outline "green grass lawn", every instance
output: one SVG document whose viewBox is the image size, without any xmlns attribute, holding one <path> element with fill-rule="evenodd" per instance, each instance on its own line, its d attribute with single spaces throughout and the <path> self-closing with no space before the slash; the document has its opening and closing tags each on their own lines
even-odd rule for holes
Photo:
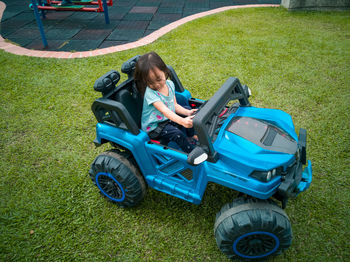
<svg viewBox="0 0 350 262">
<path fill-rule="evenodd" d="M 0 261 L 227 261 L 216 245 L 213 233 L 215 215 L 225 203 L 232 201 L 236 193 L 217 185 L 209 185 L 201 205 L 197 206 L 150 189 L 140 206 L 130 209 L 122 209 L 102 198 L 88 176 L 89 165 L 99 153 L 108 149 L 108 144 L 96 150 L 93 144 L 96 121 L 90 109 L 91 104 L 100 94 L 93 91 L 94 80 L 111 69 L 120 69 L 122 63 L 132 56 L 154 50 L 160 54 L 166 62 L 174 67 L 185 87 L 189 89 L 194 97 L 209 99 L 230 75 L 237 77 L 253 91 L 252 104 L 256 106 L 282 109 L 293 116 L 297 131 L 301 127 L 308 129 L 308 158 L 312 160 L 314 176 L 310 189 L 288 204 L 286 211 L 292 223 L 294 238 L 291 248 L 272 261 L 350 261 L 350 211 L 350 17 L 350 12 L 288 12 L 280 7 L 234 10 L 197 20 L 180 27 L 148 46 L 119 53 L 85 59 L 63 60 L 34 58 L 14 55 L 0 51 L 0 196 L 1 202 Z"/>
</svg>

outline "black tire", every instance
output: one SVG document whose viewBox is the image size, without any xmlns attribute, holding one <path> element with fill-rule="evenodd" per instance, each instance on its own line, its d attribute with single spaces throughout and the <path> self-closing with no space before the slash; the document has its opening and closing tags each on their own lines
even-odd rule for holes
<svg viewBox="0 0 350 262">
<path fill-rule="evenodd" d="M 229 258 L 238 258 L 247 260 L 264 259 L 271 256 L 280 254 L 291 245 L 292 237 L 292 232 L 290 222 L 286 213 L 271 200 L 261 200 L 250 198 L 242 198 L 237 199 L 231 203 L 222 207 L 221 211 L 217 213 L 216 220 L 214 228 L 214 232 L 217 244 L 220 250 Z"/>
<path fill-rule="evenodd" d="M 92 164 L 89 173 L 90 176 L 95 185 L 99 188 L 101 194 L 111 201 L 122 207 L 129 207 L 137 205 L 144 198 L 146 191 L 146 184 L 136 165 L 133 160 L 132 156 L 126 152 L 122 152 L 115 150 L 111 150 L 103 153 L 96 157 L 96 158 Z"/>
</svg>

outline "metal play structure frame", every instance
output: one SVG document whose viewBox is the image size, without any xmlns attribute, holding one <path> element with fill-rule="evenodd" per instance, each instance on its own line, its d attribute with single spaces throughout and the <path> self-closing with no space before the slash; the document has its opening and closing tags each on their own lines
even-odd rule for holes
<svg viewBox="0 0 350 262">
<path fill-rule="evenodd" d="M 111 22 L 109 21 L 108 6 L 113 6 L 113 0 L 87 0 L 73 1 L 72 5 L 64 6 L 60 5 L 63 1 L 51 0 L 31 0 L 34 13 L 38 26 L 40 32 L 44 47 L 45 49 L 48 45 L 42 23 L 40 17 L 39 10 L 41 10 L 41 15 L 45 20 L 45 11 L 49 10 L 58 11 L 64 11 L 85 12 L 103 12 L 105 16 L 105 21 L 107 25 Z"/>
</svg>

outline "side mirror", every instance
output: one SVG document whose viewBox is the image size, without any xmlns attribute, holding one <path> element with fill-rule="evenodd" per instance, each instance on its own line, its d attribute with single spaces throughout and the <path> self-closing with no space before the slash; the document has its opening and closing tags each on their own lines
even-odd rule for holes
<svg viewBox="0 0 350 262">
<path fill-rule="evenodd" d="M 198 165 L 207 160 L 208 159 L 208 155 L 201 147 L 197 146 L 188 154 L 187 163 L 189 163 L 191 165 Z"/>
</svg>

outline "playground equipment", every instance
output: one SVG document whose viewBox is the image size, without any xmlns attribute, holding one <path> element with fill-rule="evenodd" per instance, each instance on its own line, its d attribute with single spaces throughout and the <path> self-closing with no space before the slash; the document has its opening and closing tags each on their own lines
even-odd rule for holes
<svg viewBox="0 0 350 262">
<path fill-rule="evenodd" d="M 72 1 L 72 4 L 68 5 L 62 5 L 62 1 L 56 1 L 48 0 L 44 1 L 40 0 L 38 2 L 38 9 L 41 10 L 67 11 L 93 12 L 106 12 L 104 11 L 108 9 L 104 6 L 104 1 L 108 7 L 113 5 L 113 0 L 109 0 L 105 1 L 99 0 L 95 1 L 89 0 L 78 0 Z"/>
<path fill-rule="evenodd" d="M 62 5 L 63 1 L 47 0 L 31 0 L 32 4 L 30 4 L 30 7 L 33 8 L 35 17 L 37 22 L 38 26 L 40 32 L 44 47 L 47 47 L 48 45 L 42 23 L 40 19 L 39 10 L 43 18 L 45 19 L 45 11 L 72 11 L 77 12 L 75 11 L 82 12 L 103 12 L 105 16 L 105 20 L 106 24 L 109 24 L 108 6 L 113 6 L 113 0 L 99 0 L 95 1 L 89 0 L 73 0 L 71 5 Z"/>
</svg>

